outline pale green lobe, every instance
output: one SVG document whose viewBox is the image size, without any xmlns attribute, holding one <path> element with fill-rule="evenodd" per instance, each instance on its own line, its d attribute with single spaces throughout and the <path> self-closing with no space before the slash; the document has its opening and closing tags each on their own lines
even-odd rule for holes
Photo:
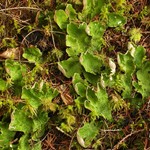
<svg viewBox="0 0 150 150">
<path fill-rule="evenodd" d="M 24 87 L 22 90 L 22 94 L 21 98 L 27 101 L 28 104 L 30 104 L 30 106 L 36 110 L 41 105 L 45 102 L 50 103 L 54 97 L 55 98 L 58 94 L 58 91 L 56 90 L 51 89 L 51 88 L 44 83 L 42 84 L 44 85 L 41 85 L 37 83 L 36 83 L 34 87 L 35 88 L 31 88 L 29 89 Z"/>
<path fill-rule="evenodd" d="M 134 71 L 135 67 L 133 60 L 133 58 L 129 52 L 125 53 L 127 54 L 118 53 L 117 58 L 117 60 L 121 70 L 125 72 L 127 74 L 128 74 L 132 75 Z"/>
<path fill-rule="evenodd" d="M 99 109 L 102 115 L 105 119 L 112 120 L 111 109 L 110 104 L 108 99 L 108 95 L 105 89 L 103 88 L 98 84 L 97 86 L 97 90 L 96 95 L 98 99 L 99 106 L 100 108 Z"/>
<path fill-rule="evenodd" d="M 103 117 L 106 119 L 111 120 L 112 120 L 111 109 L 108 99 L 108 96 L 106 90 L 101 87 L 98 84 L 97 91 L 93 91 L 92 89 L 88 88 L 87 87 L 86 96 L 87 100 L 84 102 L 85 108 L 89 109 L 90 111 L 91 109 L 92 114 L 98 117 L 102 116 Z"/>
<path fill-rule="evenodd" d="M 88 84 L 86 80 L 82 79 L 81 75 L 79 73 L 75 73 L 72 80 L 73 85 L 74 87 L 77 83 L 81 83 L 85 85 L 86 86 L 88 86 Z"/>
<path fill-rule="evenodd" d="M 83 43 L 85 39 L 83 39 L 87 37 L 86 31 L 85 30 L 87 25 L 86 24 L 86 23 L 81 24 L 78 26 L 77 24 L 71 23 L 67 25 L 67 31 L 68 35 L 69 35 L 74 38 L 77 38 L 77 40 L 82 40 L 80 39 L 84 40 L 82 41 Z"/>
<path fill-rule="evenodd" d="M 141 67 L 143 63 L 144 58 L 146 51 L 144 48 L 145 47 L 139 46 L 135 49 L 134 58 L 134 62 L 137 67 Z"/>
<path fill-rule="evenodd" d="M 39 130 L 40 131 L 44 130 L 44 128 L 49 118 L 48 119 L 48 114 L 49 113 L 45 112 L 40 111 L 39 113 L 38 111 L 38 115 L 34 117 L 33 122 L 33 132 L 35 132 Z"/>
<path fill-rule="evenodd" d="M 108 16 L 108 26 L 111 27 L 116 27 L 121 26 L 125 24 L 126 24 L 126 18 L 118 14 L 114 13 L 109 13 Z"/>
<path fill-rule="evenodd" d="M 65 29 L 67 27 L 68 21 L 68 17 L 65 11 L 63 10 L 56 10 L 55 12 L 54 19 L 57 24 L 61 29 Z"/>
<path fill-rule="evenodd" d="M 1 122 L 0 123 L 0 149 L 3 148 L 9 149 L 10 145 L 10 143 L 13 139 L 15 135 L 15 132 L 14 131 L 10 131 L 8 127 L 8 124 Z"/>
<path fill-rule="evenodd" d="M 131 74 L 118 74 L 118 76 L 117 76 L 119 80 L 118 81 L 122 90 L 122 95 L 124 99 L 129 98 L 131 97 L 132 91 L 132 78 Z"/>
<path fill-rule="evenodd" d="M 26 149 L 31 150 L 41 150 L 42 149 L 41 142 L 39 141 L 36 142 L 36 144 L 34 140 L 34 145 L 32 142 L 32 147 L 31 149 L 31 144 L 30 139 L 31 141 L 30 137 L 31 138 L 29 134 L 26 134 L 22 136 L 19 141 L 18 148 L 17 150 L 28 150 Z"/>
<path fill-rule="evenodd" d="M 76 83 L 75 85 L 75 89 L 76 93 L 82 97 L 85 97 L 86 95 L 86 86 L 84 84 L 79 82 L 80 83 Z"/>
<path fill-rule="evenodd" d="M 96 21 L 92 22 L 91 21 L 87 27 L 87 29 L 90 31 L 87 31 L 90 36 L 97 38 L 101 38 L 103 35 L 105 31 L 105 27 L 102 25 L 100 25 L 102 24 Z"/>
<path fill-rule="evenodd" d="M 87 18 L 92 19 L 93 17 L 101 12 L 101 9 L 105 3 L 105 1 L 103 0 L 83 0 L 83 8 L 82 13 L 78 13 L 78 16 L 80 20 L 86 20 Z"/>
<path fill-rule="evenodd" d="M 29 134 L 24 134 L 20 139 L 19 141 L 18 150 L 27 150 L 25 149 L 31 150 L 29 141 L 30 137 Z"/>
<path fill-rule="evenodd" d="M 27 48 L 24 50 L 23 57 L 29 61 L 29 62 L 36 63 L 40 63 L 42 59 L 42 52 L 40 51 L 41 50 L 35 47 L 29 47 L 31 48 Z"/>
<path fill-rule="evenodd" d="M 72 80 L 74 88 L 75 88 L 76 93 L 82 97 L 85 97 L 87 85 L 88 85 L 86 81 L 82 79 L 79 73 L 75 73 Z"/>
<path fill-rule="evenodd" d="M 99 75 L 95 75 L 87 72 L 85 71 L 84 70 L 83 74 L 86 80 L 93 85 L 96 86 L 99 80 Z"/>
<path fill-rule="evenodd" d="M 132 42 L 128 42 L 128 50 L 131 54 L 132 57 L 134 57 L 135 49 L 135 47 Z"/>
<path fill-rule="evenodd" d="M 75 100 L 75 104 L 78 110 L 79 114 L 80 114 L 84 113 L 81 111 L 84 110 L 84 106 L 83 108 L 84 104 L 84 101 L 87 99 L 84 97 L 79 96 L 79 98 L 78 96 Z"/>
<path fill-rule="evenodd" d="M 34 116 L 33 121 L 33 133 L 32 138 L 35 142 L 36 141 L 43 136 L 44 132 L 45 132 L 47 123 L 49 119 L 48 114 L 49 113 L 41 111 L 39 112 L 38 112 L 37 116 Z"/>
<path fill-rule="evenodd" d="M 7 88 L 7 82 L 4 80 L 0 78 L 0 91 L 4 92 Z"/>
<path fill-rule="evenodd" d="M 96 50 L 96 51 L 101 49 L 102 43 L 102 38 L 105 31 L 105 27 L 98 22 L 99 21 L 93 21 L 95 22 L 90 22 L 87 27 L 86 30 L 87 34 L 92 37 L 91 42 L 91 47 L 93 51 Z"/>
<path fill-rule="evenodd" d="M 66 44 L 69 48 L 67 50 L 67 54 L 70 56 L 76 56 L 83 52 L 85 52 L 90 44 L 90 38 L 87 34 L 85 30 L 86 30 L 86 26 L 87 26 L 85 23 L 81 24 L 78 26 L 77 24 L 71 23 L 67 25 L 67 31 L 68 35 L 66 37 Z"/>
<path fill-rule="evenodd" d="M 67 15 L 68 17 L 69 15 L 69 20 L 76 20 L 77 18 L 76 19 L 77 14 L 75 10 L 71 4 L 67 4 L 65 11 Z"/>
<path fill-rule="evenodd" d="M 136 43 L 140 41 L 142 36 L 140 29 L 141 28 L 133 28 L 129 31 L 130 37 L 130 39 Z"/>
<path fill-rule="evenodd" d="M 10 76 L 13 81 L 19 80 L 18 81 L 22 80 L 22 79 L 26 72 L 26 66 L 22 64 L 21 64 L 18 62 L 13 60 L 9 60 L 9 59 L 5 61 L 5 67 L 6 71 Z"/>
<path fill-rule="evenodd" d="M 86 148 L 87 147 L 88 147 L 97 135 L 99 131 L 99 127 L 97 126 L 92 122 L 90 123 L 85 123 L 83 127 L 79 128 L 77 132 L 77 139 L 79 143 L 81 146 Z"/>
<path fill-rule="evenodd" d="M 66 45 L 69 47 L 75 48 L 77 46 L 76 42 L 77 44 L 77 39 L 69 35 L 67 35 L 66 38 Z M 76 52 L 75 49 L 74 50 L 73 48 L 74 52 Z M 74 54 L 69 54 L 72 56 Z M 71 49 L 67 50 L 67 51 L 71 51 L 69 50 Z M 77 54 L 78 54 L 78 53 L 77 52 Z"/>
<path fill-rule="evenodd" d="M 32 130 L 32 119 L 31 119 L 26 115 L 25 111 L 21 108 L 22 109 L 15 109 L 12 113 L 11 117 L 11 121 L 9 125 L 9 129 L 12 131 L 20 131 L 26 133 L 30 133 Z"/>
<path fill-rule="evenodd" d="M 118 81 L 123 91 L 122 94 L 123 98 L 127 98 L 131 97 L 132 89 L 132 76 L 135 70 L 135 66 L 133 57 L 132 57 L 130 52 L 128 51 L 126 54 L 118 53 L 117 58 L 118 63 L 120 67 L 121 72 L 122 71 L 124 71 L 125 74 L 118 74 L 118 79 L 119 79 Z"/>
<path fill-rule="evenodd" d="M 136 74 L 137 76 L 138 82 L 133 82 L 134 86 L 135 86 L 136 90 L 142 94 L 143 98 L 148 97 L 150 96 L 150 79 L 149 81 L 150 77 L 150 63 L 149 61 L 145 61 L 147 62 L 144 62 L 140 70 L 138 70 Z"/>
<path fill-rule="evenodd" d="M 72 80 L 74 86 L 75 84 L 81 82 L 79 83 L 84 83 L 84 81 L 81 77 L 79 73 L 75 73 Z"/>
<path fill-rule="evenodd" d="M 69 59 L 59 62 L 58 65 L 59 70 L 68 78 L 73 77 L 74 73 L 79 73 L 80 74 L 82 69 L 77 57 L 70 57 Z"/>
<path fill-rule="evenodd" d="M 40 98 L 39 99 L 39 94 L 37 91 L 36 93 L 34 89 L 30 89 L 24 88 L 22 90 L 22 94 L 21 98 L 26 100 L 29 105 L 30 103 L 30 107 L 31 105 L 34 109 L 38 109 L 38 107 L 42 104 Z"/>
<path fill-rule="evenodd" d="M 91 54 L 87 52 L 86 53 L 82 53 L 80 57 L 80 62 L 81 64 L 84 68 L 86 72 L 96 75 L 98 72 L 99 74 L 102 66 L 102 60 L 98 58 L 98 57 Z"/>
</svg>

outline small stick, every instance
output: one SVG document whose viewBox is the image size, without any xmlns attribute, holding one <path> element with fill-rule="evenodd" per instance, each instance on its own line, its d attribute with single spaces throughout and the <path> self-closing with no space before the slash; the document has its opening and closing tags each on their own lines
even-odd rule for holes
<svg viewBox="0 0 150 150">
<path fill-rule="evenodd" d="M 120 141 L 116 144 L 112 150 L 118 150 L 120 145 L 128 138 L 133 135 L 143 131 L 145 130 L 143 129 L 140 130 L 132 132 L 126 136 Z"/>
<path fill-rule="evenodd" d="M 36 10 L 41 11 L 43 9 L 31 7 L 12 7 L 14 8 L 10 8 L 0 9 L 0 12 L 8 11 L 12 10 L 16 10 L 21 9 L 19 10 L 23 9 Z"/>
</svg>

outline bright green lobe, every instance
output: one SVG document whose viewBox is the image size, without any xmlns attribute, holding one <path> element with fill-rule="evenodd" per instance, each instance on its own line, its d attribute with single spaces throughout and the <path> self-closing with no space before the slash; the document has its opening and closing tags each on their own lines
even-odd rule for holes
<svg viewBox="0 0 150 150">
<path fill-rule="evenodd" d="M 7 88 L 7 82 L 4 80 L 0 78 L 0 91 L 4 92 Z"/>
<path fill-rule="evenodd" d="M 21 81 L 23 77 L 23 76 L 26 72 L 26 66 L 22 64 L 19 63 L 19 62 L 12 60 L 8 60 L 8 58 L 5 62 L 5 65 L 6 71 L 10 76 L 13 81 Z"/>
<path fill-rule="evenodd" d="M 55 21 L 61 29 L 65 29 L 67 27 L 68 21 L 68 17 L 64 10 L 56 10 L 55 12 L 54 19 Z"/>
<path fill-rule="evenodd" d="M 81 69 L 82 69 L 80 64 L 78 60 L 79 59 L 75 57 L 71 57 L 67 60 L 65 60 L 58 63 L 58 67 L 61 72 L 68 78 L 73 77 L 74 73 L 81 73 Z"/>
<path fill-rule="evenodd" d="M 66 46 L 70 47 L 66 50 L 66 51 L 69 56 L 76 56 L 83 52 L 85 52 L 90 44 L 90 38 L 87 34 L 85 30 L 86 30 L 86 26 L 88 26 L 84 23 L 78 26 L 79 25 L 71 23 L 67 25 L 67 31 L 68 35 L 66 37 Z"/>
<path fill-rule="evenodd" d="M 108 16 L 108 26 L 111 27 L 116 27 L 124 25 L 126 23 L 126 19 L 122 16 L 118 14 L 114 13 L 109 13 Z"/>
<path fill-rule="evenodd" d="M 40 51 L 41 50 L 35 47 L 30 47 L 32 48 L 26 48 L 23 54 L 23 57 L 29 61 L 30 62 L 36 63 L 40 63 L 42 59 L 42 52 Z"/>
<path fill-rule="evenodd" d="M 22 108 L 20 109 L 15 109 L 12 114 L 11 117 L 11 123 L 9 125 L 9 129 L 12 131 L 20 131 L 26 133 L 30 133 L 32 130 L 32 120 L 27 116 Z"/>
<path fill-rule="evenodd" d="M 0 149 L 4 149 L 2 148 L 6 149 L 9 149 L 10 147 L 10 143 L 13 139 L 15 135 L 15 132 L 14 131 L 10 131 L 8 128 L 8 124 L 1 122 L 0 123 Z"/>
<path fill-rule="evenodd" d="M 85 123 L 83 127 L 79 128 L 78 132 L 77 133 L 77 137 L 78 141 L 80 144 L 81 145 L 84 147 L 88 147 L 91 143 L 93 140 L 97 135 L 99 131 L 98 125 L 97 127 L 93 122 L 89 123 Z"/>
<path fill-rule="evenodd" d="M 112 120 L 111 110 L 110 105 L 108 100 L 108 96 L 105 90 L 106 89 L 104 89 L 98 85 L 97 87 L 97 91 L 94 91 L 90 89 L 87 89 L 87 91 L 86 95 L 87 101 L 85 101 L 85 107 L 90 110 L 92 111 L 93 115 L 98 116 L 98 117 L 101 116 L 105 118 L 105 119 Z"/>
<path fill-rule="evenodd" d="M 81 64 L 84 68 L 86 72 L 96 75 L 96 73 L 100 73 L 101 68 L 102 66 L 102 62 L 98 57 L 91 54 L 87 52 L 86 53 L 82 53 L 80 57 L 80 62 Z"/>
<path fill-rule="evenodd" d="M 141 93 L 143 97 L 143 98 L 148 97 L 150 96 L 150 79 L 149 81 L 150 77 L 150 62 L 148 61 L 149 62 L 145 62 L 142 66 L 142 67 L 138 72 L 137 70 L 136 76 L 137 74 L 138 84 L 135 82 L 134 83 L 135 88 L 136 86 L 137 91 Z"/>
</svg>

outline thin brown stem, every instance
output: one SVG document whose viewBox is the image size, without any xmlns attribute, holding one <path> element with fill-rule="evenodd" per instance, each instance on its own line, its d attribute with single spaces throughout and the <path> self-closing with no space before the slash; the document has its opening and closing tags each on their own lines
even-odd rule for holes
<svg viewBox="0 0 150 150">
<path fill-rule="evenodd" d="M 33 7 L 12 7 L 14 8 L 10 8 L 0 9 L 0 12 L 8 11 L 15 10 L 22 10 L 26 9 L 33 10 L 42 11 L 42 9 Z"/>
<path fill-rule="evenodd" d="M 120 145 L 131 136 L 140 132 L 144 131 L 144 129 L 142 129 L 140 130 L 131 132 L 131 133 L 127 135 L 120 141 L 114 146 L 112 150 L 118 150 Z"/>
</svg>

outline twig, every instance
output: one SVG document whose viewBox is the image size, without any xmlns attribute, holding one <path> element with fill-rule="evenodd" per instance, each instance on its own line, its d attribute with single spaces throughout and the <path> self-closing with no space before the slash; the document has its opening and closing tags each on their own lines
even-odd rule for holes
<svg viewBox="0 0 150 150">
<path fill-rule="evenodd" d="M 52 30 L 53 32 L 53 26 L 52 25 L 51 18 L 49 16 L 51 30 L 52 40 L 55 50 L 56 48 L 54 36 Z"/>
<path fill-rule="evenodd" d="M 145 37 L 141 43 L 142 46 L 148 37 L 149 38 L 149 35 Z"/>
<path fill-rule="evenodd" d="M 110 129 L 104 130 L 106 129 L 101 129 L 102 132 L 114 132 L 123 131 L 120 129 Z"/>
<path fill-rule="evenodd" d="M 69 150 L 71 150 L 71 147 L 74 139 L 76 135 L 76 131 L 73 136 L 72 135 L 71 140 L 69 146 Z"/>
<path fill-rule="evenodd" d="M 18 9 L 22 10 L 24 9 L 35 10 L 42 11 L 42 9 L 33 7 L 12 7 L 14 8 L 10 8 L 0 9 L 0 12 L 8 11 L 15 10 L 20 10 Z"/>
<path fill-rule="evenodd" d="M 71 138 L 71 135 L 70 135 L 64 131 L 60 128 L 56 126 L 56 129 L 65 135 Z"/>
<path fill-rule="evenodd" d="M 140 130 L 131 132 L 131 133 L 126 136 L 114 146 L 112 150 L 118 150 L 120 145 L 128 138 L 133 135 L 143 131 L 145 130 L 143 129 Z"/>
<path fill-rule="evenodd" d="M 24 42 L 29 35 L 35 32 L 39 31 L 40 32 L 45 32 L 41 29 L 36 29 L 32 31 L 27 34 L 23 39 L 21 43 L 23 45 Z M 64 34 L 65 34 L 65 33 L 57 31 L 49 31 L 52 33 Z M 54 46 L 55 49 L 56 47 L 55 48 L 55 43 L 54 39 L 53 34 L 52 34 L 52 38 Z"/>
<path fill-rule="evenodd" d="M 29 35 L 33 33 L 38 31 L 43 32 L 41 29 L 36 29 L 34 30 L 33 30 L 26 35 L 23 39 L 21 43 L 22 46 L 24 42 Z"/>
<path fill-rule="evenodd" d="M 150 34 L 150 31 L 142 31 L 144 32 L 140 32 L 146 34 Z"/>
<path fill-rule="evenodd" d="M 18 17 L 12 14 L 7 13 L 3 12 L 0 12 L 0 14 L 7 16 L 13 19 L 16 19 L 19 23 L 30 24 L 26 21 L 29 21 L 29 19 L 27 20 L 22 20 Z"/>
<path fill-rule="evenodd" d="M 12 60 L 18 62 L 22 63 L 31 64 L 36 64 L 34 62 L 30 62 L 27 60 L 22 60 L 14 59 Z M 55 62 L 53 63 L 48 63 L 48 66 L 55 65 L 59 62 Z M 5 62 L 6 59 L 0 59 L 0 62 Z"/>
</svg>

